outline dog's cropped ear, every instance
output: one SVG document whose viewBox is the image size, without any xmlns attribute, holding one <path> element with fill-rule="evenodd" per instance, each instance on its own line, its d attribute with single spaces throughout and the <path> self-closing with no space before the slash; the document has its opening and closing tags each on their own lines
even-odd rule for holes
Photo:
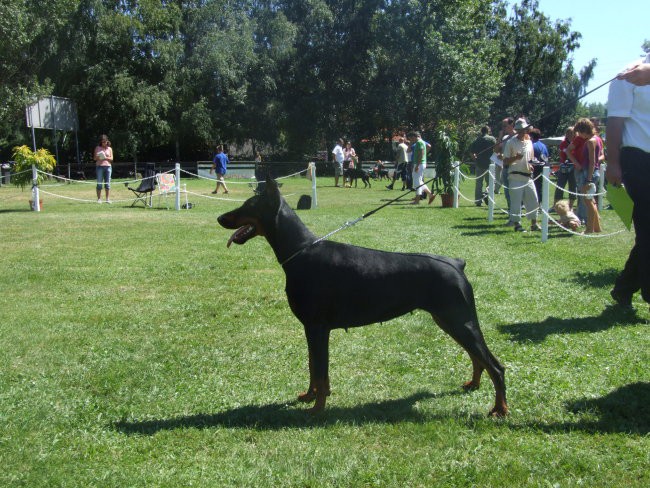
<svg viewBox="0 0 650 488">
<path fill-rule="evenodd" d="M 265 194 L 268 197 L 272 199 L 280 199 L 280 194 L 279 187 L 276 181 L 272 177 L 269 172 L 266 177 Z"/>
</svg>

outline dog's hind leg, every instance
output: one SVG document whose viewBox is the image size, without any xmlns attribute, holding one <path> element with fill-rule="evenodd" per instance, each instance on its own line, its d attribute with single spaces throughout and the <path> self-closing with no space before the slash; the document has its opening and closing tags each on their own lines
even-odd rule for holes
<svg viewBox="0 0 650 488">
<path fill-rule="evenodd" d="M 447 313 L 432 315 L 437 324 L 465 349 L 472 361 L 473 369 L 472 379 L 463 385 L 468 390 L 477 389 L 480 384 L 480 378 L 483 370 L 487 370 L 495 389 L 495 405 L 489 413 L 490 416 L 504 416 L 508 414 L 508 408 L 506 398 L 505 369 L 490 351 L 479 328 L 477 319 L 468 317 L 457 317 L 468 314 L 456 309 L 447 308 Z"/>
<path fill-rule="evenodd" d="M 473 390 L 477 390 L 480 386 L 481 377 L 484 369 L 479 360 L 475 356 L 470 355 L 472 362 L 473 368 L 472 379 L 469 381 L 463 384 L 463 388 L 468 391 Z"/>
</svg>

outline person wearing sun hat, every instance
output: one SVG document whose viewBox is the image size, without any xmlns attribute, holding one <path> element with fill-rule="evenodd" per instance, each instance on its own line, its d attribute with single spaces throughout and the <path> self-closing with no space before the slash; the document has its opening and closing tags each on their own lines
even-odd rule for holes
<svg viewBox="0 0 650 488">
<path fill-rule="evenodd" d="M 609 183 L 613 185 L 623 184 L 634 204 L 632 218 L 636 234 L 636 239 L 623 270 L 617 278 L 614 287 L 610 293 L 616 303 L 625 308 L 632 308 L 632 296 L 639 290 L 644 301 L 650 304 L 650 193 L 647 186 L 650 181 L 650 83 L 650 53 L 642 63 L 636 62 L 622 73 L 610 85 L 607 105 L 608 113 L 606 132 L 607 147 L 608 151 L 606 177 Z"/>
<path fill-rule="evenodd" d="M 515 121 L 514 129 L 516 135 L 506 142 L 503 154 L 504 166 L 508 167 L 510 202 L 510 221 L 514 222 L 514 231 L 521 232 L 525 231 L 521 224 L 521 207 L 523 202 L 526 210 L 526 215 L 531 222 L 531 230 L 542 230 L 537 223 L 537 215 L 538 203 L 536 190 L 532 177 L 532 168 L 529 162 L 534 158 L 533 145 L 529 135 L 532 126 L 522 117 Z"/>
</svg>

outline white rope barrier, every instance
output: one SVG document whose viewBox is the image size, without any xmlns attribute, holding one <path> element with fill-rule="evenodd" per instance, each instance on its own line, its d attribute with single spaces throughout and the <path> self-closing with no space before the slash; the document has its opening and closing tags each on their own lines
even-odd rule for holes
<svg viewBox="0 0 650 488">
<path fill-rule="evenodd" d="M 579 196 L 577 197 L 596 196 L 606 196 L 607 192 L 608 191 L 605 191 L 597 193 L 590 194 L 586 194 L 575 192 L 571 192 L 570 190 L 561 188 L 555 183 L 548 178 L 544 178 L 547 183 L 556 188 L 559 188 L 565 191 L 570 195 Z"/>
<path fill-rule="evenodd" d="M 95 185 L 98 183 L 94 180 L 80 180 L 70 179 L 65 177 L 44 172 L 40 170 L 36 170 L 40 173 L 48 177 L 53 179 L 62 181 L 68 184 L 76 183 L 90 185 Z M 144 178 L 138 179 L 124 181 L 120 181 L 120 183 L 127 184 L 131 184 L 141 182 Z M 54 185 L 40 185 L 43 186 L 61 186 L 63 183 L 58 183 Z"/>
<path fill-rule="evenodd" d="M 471 180 L 477 180 L 482 178 L 487 174 L 489 173 L 489 170 L 485 170 L 481 175 L 473 176 L 467 175 L 463 175 L 464 179 Z"/>
<path fill-rule="evenodd" d="M 11 177 L 22 174 L 29 172 L 32 172 L 32 170 L 30 169 L 26 170 L 25 170 L 18 172 L 11 172 L 10 175 Z"/>
<path fill-rule="evenodd" d="M 182 169 L 181 168 L 181 172 L 196 178 L 210 181 L 213 182 L 217 182 L 216 177 L 208 177 L 201 175 Z M 240 181 L 231 179 L 227 180 L 228 185 L 235 184 L 248 185 L 256 181 L 253 176 L 247 180 L 251 181 Z"/>
<path fill-rule="evenodd" d="M 97 199 L 95 198 L 91 200 L 92 199 L 84 199 L 66 196 L 54 193 L 41 189 L 41 193 L 51 196 L 59 198 L 78 202 L 87 203 L 96 203 Z M 118 201 L 113 201 L 116 202 Z"/>
<path fill-rule="evenodd" d="M 55 180 L 61 181 L 61 183 L 39 185 L 41 193 L 57 198 L 82 203 L 95 203 L 98 201 L 94 198 L 90 199 L 73 197 L 60 194 L 45 190 L 44 188 L 63 188 L 72 183 L 79 183 L 96 186 L 96 181 L 92 180 L 75 180 L 45 172 L 37 169 L 37 172 Z M 189 192 L 186 188 L 180 192 L 215 201 L 222 201 L 243 202 L 247 199 L 222 198 L 190 191 Z M 202 176 L 186 170 L 180 169 L 179 173 L 182 172 L 199 179 L 206 179 L 211 181 L 215 181 L 215 179 Z M 255 180 L 242 182 L 229 180 L 228 183 L 243 184 L 251 186 L 266 182 Z M 135 200 L 131 197 L 124 199 L 111 199 L 109 204 L 129 203 Z M 295 177 L 307 172 L 309 168 L 276 179 L 279 180 Z M 126 185 L 139 183 L 145 180 L 145 178 L 118 182 Z M 174 168 L 157 174 L 170 174 L 175 172 Z M 285 195 L 285 197 L 290 197 L 295 195 L 295 193 Z M 32 170 L 27 170 L 16 174 L 24 173 Z M 180 181 L 178 185 L 180 189 Z"/>
<path fill-rule="evenodd" d="M 495 209 L 508 216 L 515 215 L 521 218 L 527 217 L 532 214 L 542 213 L 543 217 L 543 242 L 545 242 L 549 222 L 562 230 L 578 237 L 595 238 L 605 238 L 614 236 L 624 232 L 624 229 L 609 233 L 591 233 L 587 234 L 583 231 L 575 231 L 563 225 L 551 215 L 544 205 L 540 205 L 534 210 L 530 212 L 522 212 L 518 214 L 511 214 L 509 210 L 498 206 L 493 196 L 493 189 L 496 178 L 491 164 L 490 168 L 480 175 L 475 177 L 460 175 L 469 180 L 477 180 L 484 177 L 487 172 L 489 176 L 489 186 L 487 195 L 478 200 L 469 198 L 460 191 L 457 178 L 453 188 L 457 199 L 459 197 L 468 202 L 476 204 L 487 197 L 490 213 L 489 220 L 491 221 L 491 212 Z M 82 203 L 96 203 L 96 199 L 77 198 L 59 194 L 43 189 L 45 188 L 56 187 L 60 188 L 72 183 L 78 183 L 96 185 L 96 181 L 88 180 L 75 180 L 37 170 L 38 173 L 62 182 L 49 185 L 40 185 L 42 194 L 71 201 Z M 227 198 L 208 195 L 184 189 L 179 192 L 206 199 L 216 201 L 244 202 L 246 199 Z M 533 181 L 543 177 L 544 193 L 551 188 L 561 188 L 544 173 L 531 180 Z M 200 179 L 214 181 L 216 180 L 177 168 L 163 172 L 158 174 L 167 174 L 178 171 Z M 255 180 L 242 182 L 231 180 L 227 183 L 254 185 L 267 182 Z M 309 168 L 276 179 L 279 180 L 293 178 L 307 172 Z M 501 187 L 507 190 L 514 190 L 527 186 L 529 181 L 519 186 L 512 185 L 508 186 L 501 184 Z M 135 201 L 131 198 L 112 200 L 111 203 L 127 203 Z M 586 194 L 568 191 L 569 194 L 578 197 L 594 196 L 594 194 Z M 119 182 L 126 184 L 133 184 L 143 181 L 144 178 Z M 606 196 L 607 192 L 603 191 L 595 194 L 595 196 Z M 296 194 L 292 193 L 284 196 L 289 197 Z M 16 174 L 22 174 L 31 170 L 27 170 Z M 347 222 L 342 228 L 350 226 Z M 180 189 L 180 181 L 176 184 Z M 545 168 L 547 174 L 549 169 Z"/>
<path fill-rule="evenodd" d="M 625 231 L 625 229 L 610 233 L 593 233 L 577 232 L 567 228 L 551 216 L 549 212 L 545 207 L 548 207 L 548 195 L 550 187 L 560 188 L 555 183 L 551 181 L 547 174 L 551 172 L 547 166 L 543 173 L 533 180 L 542 177 L 543 188 L 542 193 L 546 195 L 544 202 L 535 209 L 534 213 L 540 212 L 542 216 L 542 242 L 546 242 L 548 235 L 548 223 L 549 221 L 559 228 L 576 236 L 590 238 L 603 238 L 617 235 Z M 492 210 L 495 208 L 508 216 L 513 215 L 508 211 L 496 205 L 496 202 L 492 196 L 496 178 L 493 169 L 493 164 L 491 164 L 489 170 L 489 184 L 487 197 L 489 204 L 488 221 L 492 221 Z M 594 196 L 594 194 L 587 194 L 568 192 L 572 195 L 575 195 L 579 197 Z M 469 202 L 476 202 L 478 201 L 469 199 L 463 195 L 458 188 L 455 188 L 459 195 Z M 501 187 L 505 189 L 517 189 L 522 186 L 507 186 L 502 184 Z M 527 216 L 534 211 L 517 214 L 513 214 L 521 217 Z M 595 196 L 606 196 L 606 190 L 595 194 Z"/>
<path fill-rule="evenodd" d="M 224 201 L 239 202 L 243 202 L 247 200 L 245 199 L 238 199 L 228 198 L 216 197 L 209 195 L 202 194 L 186 190 L 185 193 L 199 197 L 200 197 L 212 200 Z"/>
<path fill-rule="evenodd" d="M 258 180 L 254 177 L 250 177 L 250 181 L 246 181 L 228 180 L 227 183 L 230 184 L 246 184 L 246 185 L 254 183 L 266 183 L 266 180 Z M 193 177 L 206 180 L 212 181 L 216 181 L 216 178 L 208 177 L 201 175 L 182 169 L 181 168 L 181 172 L 185 173 Z M 291 178 L 302 174 L 307 172 L 309 168 L 281 177 L 276 178 L 276 181 L 279 180 Z"/>
</svg>

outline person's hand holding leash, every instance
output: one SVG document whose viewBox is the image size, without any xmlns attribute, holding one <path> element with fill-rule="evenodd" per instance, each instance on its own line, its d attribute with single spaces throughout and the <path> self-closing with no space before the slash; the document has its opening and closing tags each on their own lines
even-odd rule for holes
<svg viewBox="0 0 650 488">
<path fill-rule="evenodd" d="M 641 62 L 637 63 L 639 64 L 634 65 L 627 69 L 617 75 L 617 79 L 627 81 L 638 86 L 650 85 L 650 64 Z"/>
</svg>

